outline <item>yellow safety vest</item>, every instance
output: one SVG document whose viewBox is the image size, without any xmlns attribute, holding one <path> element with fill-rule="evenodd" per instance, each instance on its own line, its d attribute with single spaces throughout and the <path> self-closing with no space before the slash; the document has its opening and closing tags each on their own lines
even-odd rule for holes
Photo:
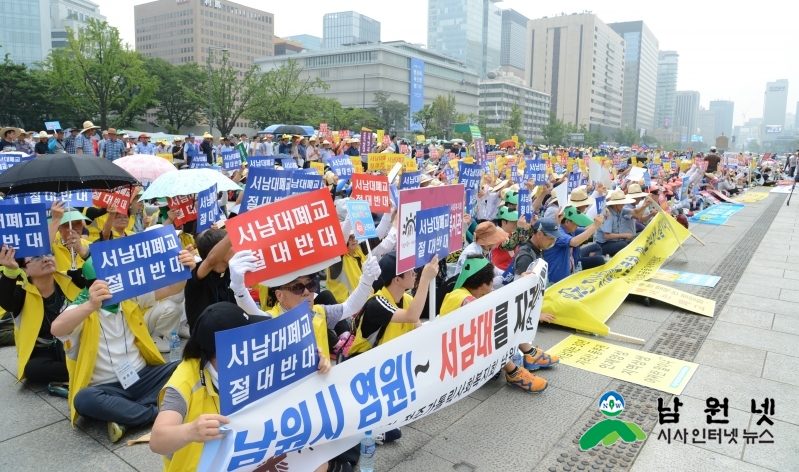
<svg viewBox="0 0 799 472">
<path fill-rule="evenodd" d="M 317 346 L 321 349 L 324 356 L 329 359 L 330 358 L 328 337 L 328 333 L 326 313 L 323 307 L 318 305 L 314 305 L 312 310 L 316 313 L 313 319 L 313 325 L 315 337 L 317 342 Z M 273 318 L 280 316 L 283 312 L 282 306 L 278 303 L 273 307 L 265 312 L 271 314 Z"/>
<path fill-rule="evenodd" d="M 383 344 L 404 334 L 411 332 L 415 328 L 415 323 L 405 323 L 389 322 L 387 327 L 381 338 L 377 340 L 375 345 L 373 346 L 368 339 L 363 337 L 361 329 L 363 317 L 368 315 L 364 312 L 356 329 L 356 337 L 350 349 L 350 354 L 359 354 L 365 352 L 379 344 Z M 398 305 L 389 291 L 387 287 L 383 287 L 382 289 L 372 296 L 381 296 L 391 302 L 396 306 Z M 402 297 L 402 303 L 405 310 L 407 310 L 414 298 L 411 295 L 404 293 Z"/>
<path fill-rule="evenodd" d="M 21 287 L 27 292 L 22 310 L 19 316 L 19 329 L 14 322 L 15 343 L 18 355 L 18 382 L 24 379 L 24 369 L 33 351 L 44 317 L 44 308 L 43 299 L 36 286 L 31 283 L 26 283 Z M 69 302 L 76 298 L 81 291 L 72 281 L 71 278 L 58 272 L 54 275 L 56 283 Z"/>
<path fill-rule="evenodd" d="M 87 226 L 89 233 L 89 241 L 94 242 L 98 240 L 102 231 L 102 229 L 107 219 L 108 215 L 107 213 L 94 219 L 92 223 Z M 135 233 L 131 233 L 135 222 L 135 217 L 130 215 L 128 225 L 126 228 L 126 234 L 130 235 Z M 117 234 L 113 229 L 112 232 L 116 238 Z M 84 212 L 85 215 L 85 209 Z"/>
<path fill-rule="evenodd" d="M 91 380 L 100 344 L 101 331 L 98 312 L 96 311 L 83 321 L 78 355 L 76 361 L 67 356 L 66 361 L 69 374 L 70 384 L 68 400 L 71 412 L 71 420 L 73 427 L 78 414 L 74 407 L 74 397 L 82 389 L 88 386 Z M 134 337 L 134 342 L 148 365 L 161 365 L 166 363 L 153 340 L 144 321 L 144 311 L 133 300 L 127 300 L 120 303 L 119 307 Z M 71 347 L 69 340 L 65 343 L 65 348 L 68 352 Z"/>
<path fill-rule="evenodd" d="M 463 302 L 467 297 L 471 297 L 473 295 L 465 288 L 461 287 L 447 294 L 443 300 L 441 308 L 438 317 L 444 316 L 456 310 L 462 306 Z"/>
<path fill-rule="evenodd" d="M 367 258 L 359 247 L 356 252 L 355 257 L 348 254 L 342 255 L 342 267 L 341 272 L 337 278 L 332 278 L 330 268 L 326 269 L 327 275 L 327 287 L 333 294 L 338 303 L 344 303 L 351 293 L 358 285 L 362 272 L 362 266 Z"/>
<path fill-rule="evenodd" d="M 187 413 L 184 419 L 184 424 L 193 422 L 202 414 L 219 414 L 219 397 L 213 387 L 210 374 L 206 368 L 203 369 L 207 385 L 202 385 L 199 372 L 200 366 L 200 359 L 189 359 L 181 362 L 177 367 L 169 380 L 159 395 L 159 407 L 163 400 L 167 386 L 171 387 L 178 391 L 187 404 Z M 164 466 L 164 472 L 190 472 L 197 469 L 203 450 L 203 443 L 192 442 L 169 456 L 163 456 Z"/>
<path fill-rule="evenodd" d="M 72 269 L 72 261 L 70 251 L 70 249 L 63 244 L 60 233 L 57 234 L 53 243 L 51 249 L 55 258 L 57 271 L 61 272 L 65 272 Z M 82 268 L 84 261 L 76 252 L 75 256 L 76 268 Z M 86 247 L 90 247 L 90 241 L 89 241 L 81 237 L 81 244 Z"/>
</svg>

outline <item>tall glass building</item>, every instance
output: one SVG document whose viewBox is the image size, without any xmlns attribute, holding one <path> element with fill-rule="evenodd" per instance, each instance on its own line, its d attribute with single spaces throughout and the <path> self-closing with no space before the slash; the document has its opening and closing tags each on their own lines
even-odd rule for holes
<svg viewBox="0 0 799 472">
<path fill-rule="evenodd" d="M 428 36 L 427 45 L 429 49 L 438 53 L 450 56 L 463 62 L 482 77 L 485 77 L 487 72 L 500 67 L 500 59 L 502 27 L 502 11 L 496 4 L 500 0 L 428 0 Z"/>
<path fill-rule="evenodd" d="M 352 11 L 346 12 L 330 13 L 323 15 L 323 30 L 322 49 L 331 49 L 339 47 L 345 44 L 370 43 L 376 43 L 380 41 L 380 30 L 381 26 L 379 22 L 359 13 Z"/>
<path fill-rule="evenodd" d="M 42 61 L 50 51 L 50 25 L 49 2 L 37 0 L 0 0 L 0 60 L 8 53 L 11 60 L 17 63 L 23 63 L 33 66 L 35 62 Z"/>
<path fill-rule="evenodd" d="M 510 9 L 502 10 L 501 50 L 500 63 L 503 71 L 511 73 L 520 78 L 524 79 L 524 74 L 526 57 L 527 24 L 529 19 L 515 10 Z"/>
<path fill-rule="evenodd" d="M 624 81 L 622 107 L 622 126 L 628 126 L 639 131 L 644 130 L 651 133 L 655 127 L 655 108 L 657 84 L 659 42 L 643 21 L 629 21 L 631 22 L 611 23 L 607 25 L 625 40 Z"/>
<path fill-rule="evenodd" d="M 655 125 L 656 128 L 672 129 L 674 122 L 676 103 L 676 91 L 679 54 L 675 51 L 659 51 L 657 83 Z"/>
</svg>

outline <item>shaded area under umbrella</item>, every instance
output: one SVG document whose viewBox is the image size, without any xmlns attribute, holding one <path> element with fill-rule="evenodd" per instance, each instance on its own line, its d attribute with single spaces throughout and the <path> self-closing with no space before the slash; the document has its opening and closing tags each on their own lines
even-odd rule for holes
<svg viewBox="0 0 799 472">
<path fill-rule="evenodd" d="M 8 195 L 42 192 L 53 192 L 58 193 L 68 190 L 91 189 L 114 189 L 122 186 L 139 184 L 138 180 L 124 169 L 107 160 L 90 155 L 74 154 L 54 154 L 41 156 L 24 163 L 18 164 L 0 174 L 0 191 Z"/>
</svg>

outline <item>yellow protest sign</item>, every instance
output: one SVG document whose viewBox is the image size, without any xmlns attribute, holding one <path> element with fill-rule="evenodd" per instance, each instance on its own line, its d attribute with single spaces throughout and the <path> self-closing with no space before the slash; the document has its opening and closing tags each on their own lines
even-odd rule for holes
<svg viewBox="0 0 799 472">
<path fill-rule="evenodd" d="M 759 201 L 768 197 L 769 193 L 755 192 L 750 191 L 746 193 L 737 197 L 733 198 L 734 201 L 741 203 L 750 203 Z"/>
<path fill-rule="evenodd" d="M 615 311 L 630 292 L 642 281 L 649 279 L 691 233 L 663 211 L 658 214 L 632 242 L 602 266 L 578 272 L 554 284 L 546 290 L 542 311 L 554 314 L 556 324 L 605 336 L 610 332 L 605 322 Z"/>
<path fill-rule="evenodd" d="M 353 162 L 353 172 L 356 173 L 363 173 L 365 172 L 362 162 L 358 161 L 360 162 Z"/>
<path fill-rule="evenodd" d="M 404 171 L 407 172 L 414 172 L 419 170 L 418 167 L 417 162 L 412 158 L 406 158 L 404 161 Z"/>
<path fill-rule="evenodd" d="M 324 164 L 320 162 L 310 162 L 310 168 L 317 170 L 318 174 L 320 175 L 324 175 Z"/>
<path fill-rule="evenodd" d="M 360 156 L 350 156 L 351 161 L 354 167 L 359 165 L 362 166 L 362 162 Z"/>
<path fill-rule="evenodd" d="M 494 146 L 495 144 L 496 146 L 496 140 L 494 138 L 490 138 L 488 141 L 490 145 Z"/>
<path fill-rule="evenodd" d="M 171 154 L 156 154 L 156 156 L 160 157 L 170 162 L 170 164 L 173 160 L 173 155 Z"/>
<path fill-rule="evenodd" d="M 417 142 L 424 142 L 425 140 L 425 136 L 423 135 L 417 135 Z"/>
<path fill-rule="evenodd" d="M 514 135 L 512 137 L 511 135 L 511 140 L 518 145 L 518 136 Z"/>
<path fill-rule="evenodd" d="M 663 169 L 666 174 L 670 173 L 672 168 L 670 160 L 669 162 L 664 162 L 663 165 Z"/>
<path fill-rule="evenodd" d="M 681 393 L 697 369 L 698 364 L 616 345 L 575 335 L 572 335 L 546 351 L 551 355 L 559 355 L 561 363 L 591 372 L 676 395 Z"/>
<path fill-rule="evenodd" d="M 458 170 L 458 164 L 459 160 L 455 159 L 450 159 L 448 162 L 451 168 Z"/>
<path fill-rule="evenodd" d="M 382 144 L 384 134 L 384 130 L 380 129 L 376 131 L 376 143 L 380 144 L 381 142 Z"/>
<path fill-rule="evenodd" d="M 630 293 L 651 298 L 652 298 L 704 316 L 713 317 L 715 308 L 715 301 L 701 297 L 664 285 L 646 281 L 643 281 Z"/>
<path fill-rule="evenodd" d="M 382 170 L 386 168 L 386 158 L 387 154 L 379 153 L 369 153 L 367 157 L 368 161 L 368 168 L 371 170 Z"/>
<path fill-rule="evenodd" d="M 403 164 L 406 157 L 404 154 L 394 153 L 385 154 L 385 165 L 384 169 L 390 170 L 398 163 Z"/>
</svg>

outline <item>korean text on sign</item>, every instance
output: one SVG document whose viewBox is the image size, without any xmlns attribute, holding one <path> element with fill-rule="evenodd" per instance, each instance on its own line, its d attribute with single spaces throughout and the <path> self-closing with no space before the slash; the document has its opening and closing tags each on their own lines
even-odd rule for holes
<svg viewBox="0 0 799 472">
<path fill-rule="evenodd" d="M 272 157 L 268 157 L 258 156 L 256 157 L 252 156 L 247 159 L 249 169 L 258 168 L 263 168 L 267 167 L 272 168 L 275 166 L 275 159 Z"/>
<path fill-rule="evenodd" d="M 400 190 L 409 189 L 419 188 L 420 184 L 421 171 L 417 171 L 415 172 L 406 172 L 402 174 L 400 184 Z"/>
<path fill-rule="evenodd" d="M 446 258 L 449 254 L 450 218 L 450 207 L 446 205 L 425 210 L 421 210 L 416 213 L 416 258 L 415 267 L 419 267 L 431 261 L 436 254 L 441 259 Z"/>
<path fill-rule="evenodd" d="M 532 198 L 530 190 L 524 189 L 520 190 L 518 195 L 519 199 L 518 212 L 519 217 L 525 217 L 528 222 L 532 221 Z"/>
<path fill-rule="evenodd" d="M 341 178 L 347 179 L 351 177 L 354 172 L 354 168 L 352 162 L 348 156 L 339 156 L 328 159 L 328 163 L 334 173 Z"/>
<path fill-rule="evenodd" d="M 47 209 L 44 204 L 23 204 L 19 205 L 0 205 L 0 237 L 2 245 L 13 247 L 16 251 L 15 258 L 21 258 L 48 254 L 51 252 L 49 234 L 46 213 Z"/>
<path fill-rule="evenodd" d="M 222 415 L 229 415 L 266 396 L 314 373 L 317 369 L 318 360 L 317 349 L 312 322 L 314 314 L 306 303 L 302 303 L 293 309 L 273 319 L 234 329 L 216 333 L 216 338 L 219 372 L 220 406 Z"/>
<path fill-rule="evenodd" d="M 525 171 L 525 175 L 524 176 L 525 180 L 534 179 L 536 185 L 542 185 L 546 184 L 546 161 L 534 159 L 526 160 Z"/>
<path fill-rule="evenodd" d="M 123 213 L 127 212 L 131 197 L 131 192 L 130 188 L 125 187 L 116 190 L 113 192 L 108 192 L 97 190 L 92 191 L 92 205 L 99 208 L 108 208 L 113 205 L 115 205 L 118 212 Z"/>
<path fill-rule="evenodd" d="M 178 196 L 176 197 L 168 197 L 167 200 L 169 209 L 177 213 L 174 223 L 175 225 L 180 226 L 186 223 L 197 219 L 197 209 L 193 197 L 185 196 Z"/>
<path fill-rule="evenodd" d="M 107 281 L 112 298 L 104 301 L 102 305 L 107 306 L 189 279 L 191 275 L 190 269 L 180 263 L 178 259 L 181 246 L 173 225 L 163 227 L 126 237 L 93 243 L 92 250 L 94 265 L 98 280 Z"/>
<path fill-rule="evenodd" d="M 352 227 L 355 236 L 358 241 L 363 241 L 372 238 L 377 238 L 378 236 L 370 208 L 368 202 L 349 199 L 347 203 L 348 214 Z"/>
<path fill-rule="evenodd" d="M 478 164 L 466 164 L 461 161 L 459 168 L 459 183 L 465 184 L 465 188 L 470 188 L 479 190 L 483 172 L 482 167 Z"/>
<path fill-rule="evenodd" d="M 246 284 L 251 285 L 329 260 L 347 252 L 346 240 L 343 236 L 337 214 L 330 192 L 326 188 L 294 196 L 268 205 L 262 206 L 227 221 L 227 226 L 232 244 L 235 251 L 248 249 L 253 251 L 258 269 L 245 275 Z"/>
<path fill-rule="evenodd" d="M 217 185 L 215 184 L 208 189 L 207 189 L 198 193 L 197 198 L 197 205 L 199 209 L 197 217 L 198 222 L 196 232 L 198 234 L 203 231 L 210 228 L 213 224 L 219 220 L 220 211 L 219 204 L 217 200 Z"/>
<path fill-rule="evenodd" d="M 227 172 L 232 172 L 241 168 L 241 163 L 242 163 L 239 151 L 227 151 L 223 152 L 222 151 L 223 167 Z"/>
<path fill-rule="evenodd" d="M 291 195 L 294 195 L 304 193 L 322 188 L 324 185 L 322 178 L 314 169 L 306 169 L 314 172 L 312 173 L 307 173 L 299 171 L 295 171 L 291 180 Z"/>
<path fill-rule="evenodd" d="M 241 214 L 260 206 L 278 201 L 291 195 L 291 185 L 293 170 L 281 170 L 266 168 L 251 168 L 249 172 L 242 202 Z"/>
<path fill-rule="evenodd" d="M 352 179 L 353 181 L 351 198 L 360 200 L 364 200 L 368 202 L 373 212 L 380 213 L 387 213 L 391 211 L 389 199 L 388 179 L 384 176 L 363 174 L 355 174 Z"/>
</svg>

